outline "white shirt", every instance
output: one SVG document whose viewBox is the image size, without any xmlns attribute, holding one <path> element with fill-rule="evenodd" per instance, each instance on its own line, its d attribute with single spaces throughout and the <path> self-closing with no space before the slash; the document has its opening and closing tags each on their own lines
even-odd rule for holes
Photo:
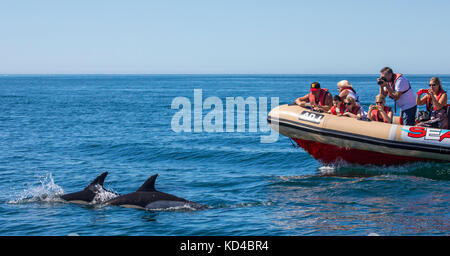
<svg viewBox="0 0 450 256">
<path fill-rule="evenodd" d="M 412 89 L 408 90 L 410 87 L 408 80 L 403 76 L 399 77 L 401 78 L 398 78 L 395 84 L 395 91 L 402 92 L 408 91 L 406 93 L 402 93 L 400 97 L 396 102 L 397 106 L 403 111 L 411 108 L 415 106 L 416 106 L 416 99 L 414 91 Z M 386 88 L 383 89 L 387 92 Z"/>
</svg>

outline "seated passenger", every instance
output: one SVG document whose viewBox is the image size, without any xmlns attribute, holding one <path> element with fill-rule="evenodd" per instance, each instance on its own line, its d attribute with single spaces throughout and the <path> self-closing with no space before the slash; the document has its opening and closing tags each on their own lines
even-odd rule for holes
<svg viewBox="0 0 450 256">
<path fill-rule="evenodd" d="M 345 111 L 345 105 L 344 103 L 339 96 L 340 95 L 335 95 L 333 99 L 333 105 L 330 110 L 330 112 L 334 115 L 338 115 L 338 114 L 342 115 Z"/>
<path fill-rule="evenodd" d="M 344 101 L 346 108 L 346 110 L 343 115 L 344 116 L 355 118 L 359 118 L 358 119 L 362 118 L 362 114 L 363 115 L 361 107 L 357 105 L 355 99 L 351 97 L 347 97 Z"/>
<path fill-rule="evenodd" d="M 393 117 L 393 112 L 391 108 L 386 106 L 385 105 L 385 97 L 381 94 L 380 94 L 376 96 L 376 105 L 370 105 L 369 110 L 367 117 L 367 119 L 375 121 L 388 123 L 392 123 Z"/>
<path fill-rule="evenodd" d="M 443 89 L 439 77 L 432 77 L 429 84 L 430 88 L 428 90 L 424 89 L 419 90 L 416 100 L 417 105 L 422 105 L 426 104 L 426 109 L 430 114 L 431 120 L 423 122 L 416 124 L 419 126 L 423 126 L 444 129 L 448 129 L 447 104 L 447 93 Z M 422 97 L 421 96 L 424 92 L 426 95 Z"/>
<path fill-rule="evenodd" d="M 341 81 L 337 83 L 340 98 L 343 100 L 348 97 L 351 97 L 355 99 L 356 103 L 358 106 L 360 105 L 358 97 L 355 90 L 352 88 L 352 84 L 346 80 L 341 80 Z"/>
<path fill-rule="evenodd" d="M 320 84 L 317 82 L 313 82 L 311 85 L 310 89 L 310 93 L 302 97 L 297 98 L 295 102 L 298 106 L 299 105 L 303 107 L 306 106 L 306 103 L 310 103 L 312 109 L 317 111 L 321 110 L 325 112 L 328 112 L 332 106 L 332 95 L 327 91 L 329 90 L 320 88 Z"/>
</svg>

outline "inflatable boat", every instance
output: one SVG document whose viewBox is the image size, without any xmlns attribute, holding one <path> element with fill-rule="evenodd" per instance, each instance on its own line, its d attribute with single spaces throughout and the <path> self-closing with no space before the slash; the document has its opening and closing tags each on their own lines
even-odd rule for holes
<svg viewBox="0 0 450 256">
<path fill-rule="evenodd" d="M 377 165 L 395 165 L 420 161 L 433 161 L 450 162 L 450 130 L 400 125 L 396 116 L 392 124 L 372 121 L 359 120 L 352 118 L 313 111 L 308 107 L 303 107 L 293 104 L 281 105 L 271 110 L 268 117 L 268 121 L 271 127 L 281 134 L 291 138 L 308 153 L 316 159 L 326 164 L 340 162 Z"/>
</svg>

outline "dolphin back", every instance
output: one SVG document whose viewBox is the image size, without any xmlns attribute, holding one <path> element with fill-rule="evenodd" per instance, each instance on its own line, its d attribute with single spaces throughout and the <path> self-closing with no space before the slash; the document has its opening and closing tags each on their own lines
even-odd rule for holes
<svg viewBox="0 0 450 256">
<path fill-rule="evenodd" d="M 155 182 L 158 175 L 157 173 L 146 180 L 143 185 L 141 185 L 136 192 L 152 192 L 156 191 L 155 186 Z"/>
<path fill-rule="evenodd" d="M 108 174 L 108 172 L 104 172 L 93 180 L 90 184 L 81 191 L 62 195 L 61 198 L 67 201 L 71 201 L 90 202 L 95 198 L 96 194 L 95 190 L 91 188 L 93 188 L 97 185 L 101 186 L 102 189 L 103 187 L 104 181 L 106 177 Z"/>
<path fill-rule="evenodd" d="M 86 203 L 90 202 L 94 199 L 95 195 L 92 191 L 88 191 L 85 190 L 81 191 L 62 195 L 61 198 L 67 201 L 75 201 L 86 202 Z"/>
<path fill-rule="evenodd" d="M 104 183 L 104 181 L 106 177 L 108 174 L 108 172 L 105 172 L 103 173 L 94 179 L 85 189 L 88 189 L 90 186 L 97 185 L 97 184 L 103 187 Z"/>
</svg>

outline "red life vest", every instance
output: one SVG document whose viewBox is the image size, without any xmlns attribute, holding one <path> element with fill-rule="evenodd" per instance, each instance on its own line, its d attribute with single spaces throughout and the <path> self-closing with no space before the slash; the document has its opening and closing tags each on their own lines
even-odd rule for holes
<svg viewBox="0 0 450 256">
<path fill-rule="evenodd" d="M 345 105 L 346 104 L 342 103 L 341 104 L 339 107 L 340 115 L 342 115 L 345 111 Z M 333 115 L 337 115 L 336 106 L 333 106 L 330 110 Z"/>
<path fill-rule="evenodd" d="M 431 112 L 431 108 L 432 102 L 430 94 L 427 99 L 426 106 L 427 111 Z M 441 89 L 437 95 L 435 96 L 437 101 L 439 102 L 441 96 L 445 93 L 447 92 Z M 433 110 L 435 111 L 437 110 L 435 106 L 433 104 Z"/>
<path fill-rule="evenodd" d="M 379 121 L 378 115 L 378 111 L 379 113 L 378 109 L 373 109 L 372 112 L 372 118 L 370 118 L 374 121 L 378 121 L 377 122 Z M 384 110 L 386 113 L 387 115 L 391 110 L 391 108 L 386 106 L 385 105 Z M 387 122 L 383 115 L 382 118 L 383 118 L 383 122 L 387 123 Z"/>
<path fill-rule="evenodd" d="M 353 92 L 356 98 L 355 99 L 356 102 L 359 103 L 359 98 L 355 90 L 351 87 L 342 87 L 342 91 L 347 90 L 349 90 Z M 348 97 L 348 94 L 347 95 Z"/>
<path fill-rule="evenodd" d="M 328 89 L 320 89 L 320 92 L 318 102 L 317 101 L 317 100 L 313 94 L 314 93 L 310 92 L 309 97 L 309 102 L 315 104 L 319 104 L 321 106 L 325 106 L 326 95 L 328 94 Z"/>
<path fill-rule="evenodd" d="M 395 84 L 398 79 L 399 78 L 403 75 L 399 73 L 395 73 L 394 75 L 393 73 L 393 80 L 392 82 L 388 82 L 388 85 L 393 89 L 391 90 L 395 91 Z M 390 94 L 388 90 L 389 97 L 392 98 L 393 98 Z"/>
<path fill-rule="evenodd" d="M 351 87 L 342 87 L 342 90 L 348 90 L 346 89 L 353 91 L 356 95 L 356 91 Z"/>
</svg>

